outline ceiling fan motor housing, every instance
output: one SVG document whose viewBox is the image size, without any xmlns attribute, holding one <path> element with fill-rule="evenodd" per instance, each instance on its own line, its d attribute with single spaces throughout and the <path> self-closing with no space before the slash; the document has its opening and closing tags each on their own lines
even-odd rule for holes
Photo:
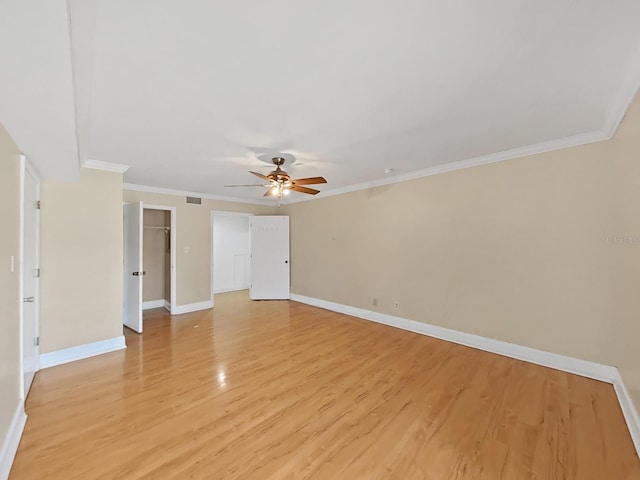
<svg viewBox="0 0 640 480">
<path fill-rule="evenodd" d="M 267 175 L 271 181 L 279 183 L 286 183 L 290 181 L 290 176 L 284 171 L 280 167 L 285 163 L 285 159 L 282 157 L 273 157 L 272 162 L 277 166 L 276 170 L 272 171 Z"/>
</svg>

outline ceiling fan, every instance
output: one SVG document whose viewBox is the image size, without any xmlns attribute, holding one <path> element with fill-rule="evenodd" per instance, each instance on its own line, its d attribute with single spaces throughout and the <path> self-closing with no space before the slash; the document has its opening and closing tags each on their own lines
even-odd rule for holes
<svg viewBox="0 0 640 480">
<path fill-rule="evenodd" d="M 286 160 L 282 157 L 273 157 L 272 161 L 277 168 L 267 175 L 251 171 L 248 172 L 268 182 L 264 184 L 236 185 L 225 185 L 225 187 L 239 187 L 256 186 L 263 187 L 268 189 L 264 195 L 265 197 L 272 196 L 278 197 L 281 201 L 283 195 L 288 195 L 291 190 L 302 193 L 314 195 L 318 194 L 319 190 L 305 187 L 302 185 L 310 185 L 327 183 L 326 179 L 322 177 L 314 177 L 299 179 L 291 179 L 290 175 L 280 168 Z"/>
</svg>

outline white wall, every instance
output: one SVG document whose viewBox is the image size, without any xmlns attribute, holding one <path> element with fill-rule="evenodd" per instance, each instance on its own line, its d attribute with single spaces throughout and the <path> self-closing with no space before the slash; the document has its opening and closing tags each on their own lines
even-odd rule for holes
<svg viewBox="0 0 640 480">
<path fill-rule="evenodd" d="M 214 293 L 248 289 L 250 282 L 250 229 L 249 216 L 241 215 L 214 214 L 213 229 L 213 257 Z"/>
</svg>

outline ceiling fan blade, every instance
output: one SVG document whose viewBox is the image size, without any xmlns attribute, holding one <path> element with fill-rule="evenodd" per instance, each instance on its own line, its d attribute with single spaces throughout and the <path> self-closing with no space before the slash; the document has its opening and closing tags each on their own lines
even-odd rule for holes
<svg viewBox="0 0 640 480">
<path fill-rule="evenodd" d="M 302 193 L 314 195 L 321 193 L 317 190 L 300 186 L 296 186 L 295 183 L 291 188 L 291 190 L 296 191 Z"/>
<path fill-rule="evenodd" d="M 269 188 L 265 193 L 263 196 L 266 197 L 275 195 L 274 194 L 273 189 L 271 188 Z"/>
<path fill-rule="evenodd" d="M 267 176 L 257 172 L 250 171 L 249 173 L 253 174 L 257 176 L 262 179 L 269 181 L 270 181 L 270 178 Z"/>
<path fill-rule="evenodd" d="M 261 187 L 265 187 L 265 185 L 261 184 L 247 184 L 245 185 L 224 185 L 224 187 Z"/>
<path fill-rule="evenodd" d="M 291 181 L 295 185 L 303 185 L 320 184 L 327 183 L 326 179 L 323 177 L 309 177 L 311 178 L 295 179 Z"/>
</svg>

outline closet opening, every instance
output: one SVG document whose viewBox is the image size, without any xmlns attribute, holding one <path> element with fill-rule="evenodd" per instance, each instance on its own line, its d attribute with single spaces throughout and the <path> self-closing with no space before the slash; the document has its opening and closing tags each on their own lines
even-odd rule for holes
<svg viewBox="0 0 640 480">
<path fill-rule="evenodd" d="M 142 288 L 143 310 L 158 308 L 166 308 L 170 313 L 175 306 L 176 291 L 175 291 L 175 207 L 168 207 L 143 204 L 143 250 L 142 254 L 144 275 Z"/>
</svg>

